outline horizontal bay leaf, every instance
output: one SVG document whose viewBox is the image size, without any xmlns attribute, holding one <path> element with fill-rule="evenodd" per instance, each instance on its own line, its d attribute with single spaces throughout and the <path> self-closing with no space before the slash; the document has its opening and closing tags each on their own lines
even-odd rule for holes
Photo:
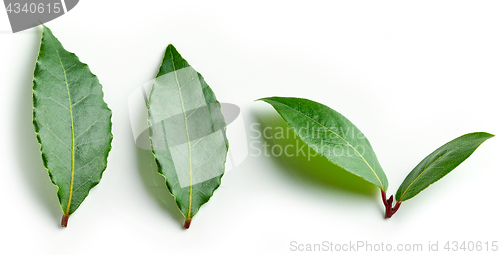
<svg viewBox="0 0 500 255">
<path fill-rule="evenodd" d="M 325 105 L 307 99 L 286 97 L 271 97 L 259 99 L 272 105 L 285 121 L 306 144 L 333 163 L 354 174 L 376 185 L 381 189 L 385 191 L 389 185 L 385 174 L 368 140 L 360 130 L 349 120 L 339 113 Z"/>
<path fill-rule="evenodd" d="M 398 189 L 396 196 L 396 200 L 400 202 L 407 200 L 414 197 L 423 190 L 449 173 L 464 161 L 486 140 L 493 137 L 495 135 L 483 132 L 476 132 L 463 135 L 447 143 L 434 151 L 421 161 L 408 175 Z"/>
</svg>

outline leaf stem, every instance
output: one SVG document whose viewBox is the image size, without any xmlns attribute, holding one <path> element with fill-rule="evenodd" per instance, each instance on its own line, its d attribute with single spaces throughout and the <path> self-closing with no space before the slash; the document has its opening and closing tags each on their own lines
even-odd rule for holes
<svg viewBox="0 0 500 255">
<path fill-rule="evenodd" d="M 184 228 L 189 229 L 191 222 L 191 218 L 187 218 L 185 221 L 184 226 Z"/>
<path fill-rule="evenodd" d="M 393 209 L 392 207 L 392 212 L 391 216 L 396 213 L 399 208 L 401 204 L 401 203 L 399 200 L 394 207 Z"/>
<path fill-rule="evenodd" d="M 394 198 L 392 194 L 388 200 L 386 197 L 386 192 L 383 190 L 381 190 L 382 199 L 385 207 L 385 218 L 390 218 L 396 213 L 399 208 L 401 204 L 400 200 L 399 202 L 398 200 L 393 208 L 392 206 Z"/>
<path fill-rule="evenodd" d="M 69 215 L 65 214 L 64 214 L 61 221 L 61 226 L 65 228 L 67 227 L 67 224 L 69 219 Z"/>
</svg>

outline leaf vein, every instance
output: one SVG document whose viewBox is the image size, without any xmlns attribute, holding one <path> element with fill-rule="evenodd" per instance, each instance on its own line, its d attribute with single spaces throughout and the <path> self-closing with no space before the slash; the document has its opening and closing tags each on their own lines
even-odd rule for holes
<svg viewBox="0 0 500 255">
<path fill-rule="evenodd" d="M 341 139 L 356 152 L 359 156 L 370 169 L 379 182 L 381 186 L 382 190 L 384 190 L 384 186 L 376 173 L 369 163 L 366 160 L 359 152 L 357 149 L 356 149 L 348 142 L 341 136 L 335 132 L 319 122 L 305 114 L 285 104 L 282 104 L 302 115 L 316 123 L 337 136 Z"/>
<path fill-rule="evenodd" d="M 445 156 L 446 154 L 450 153 L 459 147 L 466 143 L 463 143 L 459 145 L 450 150 L 449 150 L 442 155 L 438 158 L 435 160 L 420 173 L 410 184 L 405 190 L 401 196 L 399 200 L 400 201 L 401 201 L 406 193 L 415 182 L 416 181 L 433 165 L 439 160 Z"/>
</svg>

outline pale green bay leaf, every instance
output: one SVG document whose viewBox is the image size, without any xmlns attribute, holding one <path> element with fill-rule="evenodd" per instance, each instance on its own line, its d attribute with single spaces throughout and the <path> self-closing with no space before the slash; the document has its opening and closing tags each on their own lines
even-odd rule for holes
<svg viewBox="0 0 500 255">
<path fill-rule="evenodd" d="M 58 188 L 57 194 L 64 214 L 62 222 L 63 227 L 67 224 L 67 219 L 80 205 L 89 193 L 90 189 L 100 182 L 103 172 L 106 168 L 108 155 L 111 148 L 112 135 L 111 130 L 111 111 L 103 99 L 102 87 L 97 78 L 89 69 L 88 65 L 81 62 L 75 54 L 66 51 L 50 29 L 44 26 L 39 53 L 34 73 L 33 86 L 33 121 L 38 140 L 41 146 L 41 151 L 43 162 L 49 173 L 51 180 Z"/>
<path fill-rule="evenodd" d="M 421 161 L 408 175 L 398 189 L 396 196 L 397 201 L 402 202 L 414 197 L 423 190 L 446 175 L 454 169 L 470 156 L 482 143 L 488 139 L 493 137 L 495 135 L 483 132 L 476 132 L 463 135 L 447 143 L 434 151 Z"/>
<path fill-rule="evenodd" d="M 307 99 L 283 97 L 271 97 L 259 99 L 272 105 L 285 121 L 304 142 L 314 150 L 333 163 L 358 176 L 376 185 L 380 188 L 385 191 L 389 185 L 385 174 L 368 140 L 360 130 L 355 125 L 342 115 L 334 110 L 322 104 Z"/>
<path fill-rule="evenodd" d="M 185 227 L 189 227 L 191 220 L 199 210 L 201 206 L 207 202 L 220 185 L 228 149 L 228 144 L 225 130 L 226 126 L 219 103 L 216 99 L 215 94 L 205 81 L 202 75 L 192 68 L 181 56 L 173 46 L 169 45 L 166 49 L 162 63 L 151 90 L 148 102 L 148 121 L 152 150 L 158 166 L 158 172 L 166 178 L 166 184 L 169 189 L 186 220 Z"/>
</svg>

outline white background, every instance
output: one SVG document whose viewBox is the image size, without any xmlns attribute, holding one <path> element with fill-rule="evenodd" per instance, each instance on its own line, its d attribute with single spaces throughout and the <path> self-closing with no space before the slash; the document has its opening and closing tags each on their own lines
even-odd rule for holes
<svg viewBox="0 0 500 255">
<path fill-rule="evenodd" d="M 281 157 L 256 156 L 253 148 L 244 162 L 223 177 L 222 185 L 194 219 L 190 230 L 182 229 L 182 218 L 156 170 L 149 152 L 138 149 L 134 144 L 127 106 L 128 95 L 137 87 L 155 76 L 167 44 L 172 43 L 197 71 L 203 74 L 221 102 L 234 103 L 241 107 L 249 143 L 263 143 L 249 127 L 254 123 L 263 123 L 264 119 L 280 120 L 272 107 L 255 99 L 270 96 L 291 96 L 308 98 L 325 104 L 344 114 L 362 130 L 371 142 L 390 182 L 389 193 L 394 194 L 408 172 L 429 153 L 450 140 L 468 132 L 481 131 L 500 134 L 499 94 L 500 76 L 500 4 L 496 1 L 416 1 L 411 3 L 399 1 L 256 1 L 108 1 L 84 0 L 65 16 L 47 23 L 66 49 L 77 54 L 99 78 L 104 87 L 105 100 L 113 112 L 113 140 L 108 167 L 101 182 L 72 216 L 66 230 L 59 227 L 61 212 L 56 193 L 43 166 L 32 123 L 31 82 L 41 34 L 40 26 L 12 35 L 5 12 L 0 11 L 0 134 L 1 138 L 0 219 L 0 254 L 289 254 L 291 241 L 303 243 L 366 241 L 376 244 L 422 243 L 425 251 L 429 242 L 439 241 L 441 251 L 446 241 L 500 241 L 499 221 L 500 137 L 488 140 L 466 161 L 447 176 L 404 204 L 391 220 L 383 219 L 383 207 L 376 188 L 359 180 L 353 181 L 360 189 L 297 175 Z M 230 147 L 243 148 L 248 145 L 230 142 Z"/>
</svg>

